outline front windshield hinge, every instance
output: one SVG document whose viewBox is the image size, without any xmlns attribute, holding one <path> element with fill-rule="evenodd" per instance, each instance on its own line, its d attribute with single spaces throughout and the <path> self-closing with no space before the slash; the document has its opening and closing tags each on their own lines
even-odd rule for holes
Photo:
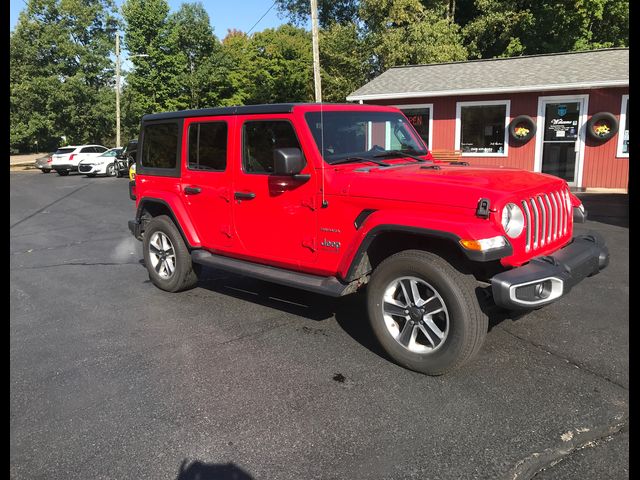
<svg viewBox="0 0 640 480">
<path fill-rule="evenodd" d="M 476 212 L 476 216 L 477 216 L 481 218 L 489 218 L 490 212 L 490 200 L 487 198 L 481 198 L 478 203 L 477 209 Z"/>
</svg>

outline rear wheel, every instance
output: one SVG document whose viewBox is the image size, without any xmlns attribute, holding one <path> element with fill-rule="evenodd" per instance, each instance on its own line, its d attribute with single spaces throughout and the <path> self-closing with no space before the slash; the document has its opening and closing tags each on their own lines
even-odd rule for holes
<svg viewBox="0 0 640 480">
<path fill-rule="evenodd" d="M 171 219 L 164 214 L 153 218 L 145 228 L 143 240 L 143 251 L 145 263 L 152 283 L 161 289 L 172 292 L 177 292 L 191 288 L 197 284 L 197 276 L 192 264 L 191 256 L 180 233 Z"/>
<path fill-rule="evenodd" d="M 42 172 L 46 174 L 51 172 L 51 169 L 42 169 Z"/>
<path fill-rule="evenodd" d="M 407 250 L 389 257 L 374 270 L 367 288 L 369 318 L 374 332 L 381 345 L 394 360 L 405 367 L 430 375 L 441 375 L 457 368 L 474 356 L 481 346 L 488 328 L 488 318 L 481 310 L 475 292 L 477 284 L 473 276 L 461 273 L 439 256 L 419 250 Z"/>
</svg>

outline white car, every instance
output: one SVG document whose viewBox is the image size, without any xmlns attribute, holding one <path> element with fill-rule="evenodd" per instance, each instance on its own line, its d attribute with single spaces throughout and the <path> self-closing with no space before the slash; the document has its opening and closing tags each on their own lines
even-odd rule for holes
<svg viewBox="0 0 640 480">
<path fill-rule="evenodd" d="M 116 173 L 114 162 L 116 157 L 122 150 L 122 148 L 112 148 L 98 156 L 87 158 L 79 162 L 78 167 L 78 172 L 86 175 L 92 177 L 100 174 L 104 174 L 108 176 L 115 176 L 117 172 Z"/>
<path fill-rule="evenodd" d="M 56 171 L 59 175 L 64 176 L 68 175 L 72 171 L 77 171 L 79 162 L 85 159 L 99 156 L 108 150 L 106 147 L 99 145 L 82 145 L 78 146 L 68 146 L 60 148 L 52 155 L 52 159 L 51 168 Z"/>
</svg>

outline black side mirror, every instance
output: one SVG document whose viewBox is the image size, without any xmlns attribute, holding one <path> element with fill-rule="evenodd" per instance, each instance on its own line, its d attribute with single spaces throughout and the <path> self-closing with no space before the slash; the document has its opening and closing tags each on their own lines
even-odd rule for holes
<svg viewBox="0 0 640 480">
<path fill-rule="evenodd" d="M 274 168 L 274 174 L 280 176 L 294 176 L 299 174 L 305 166 L 305 162 L 301 150 L 297 148 L 282 148 L 273 150 Z"/>
</svg>

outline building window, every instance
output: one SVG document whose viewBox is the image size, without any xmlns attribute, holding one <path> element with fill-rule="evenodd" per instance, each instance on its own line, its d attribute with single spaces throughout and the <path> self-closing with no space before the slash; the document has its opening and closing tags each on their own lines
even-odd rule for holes
<svg viewBox="0 0 640 480">
<path fill-rule="evenodd" d="M 629 158 L 629 95 L 623 95 L 622 98 L 618 137 L 618 143 L 617 156 Z"/>
<path fill-rule="evenodd" d="M 432 136 L 431 138 L 433 115 L 433 104 L 418 104 L 416 105 L 396 105 L 397 108 L 401 109 L 404 114 L 409 120 L 416 131 L 430 150 L 432 149 Z"/>
<path fill-rule="evenodd" d="M 188 168 L 193 170 L 224 171 L 226 167 L 227 153 L 227 122 L 192 123 L 189 127 L 189 159 Z"/>
<path fill-rule="evenodd" d="M 469 102 L 458 102 L 456 120 L 456 149 L 462 150 L 462 156 L 506 156 L 508 147 L 508 130 L 510 101 Z"/>
</svg>

